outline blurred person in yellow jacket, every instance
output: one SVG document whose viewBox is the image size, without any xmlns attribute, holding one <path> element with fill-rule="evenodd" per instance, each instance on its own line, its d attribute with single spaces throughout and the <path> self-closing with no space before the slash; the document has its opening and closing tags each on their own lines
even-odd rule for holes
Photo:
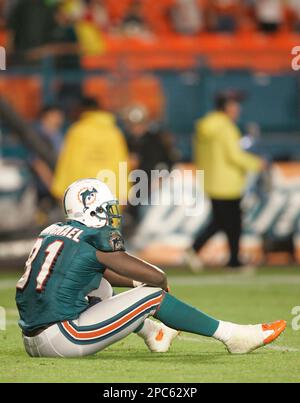
<svg viewBox="0 0 300 403">
<path fill-rule="evenodd" d="M 59 157 L 55 171 L 52 186 L 52 194 L 58 199 L 62 199 L 66 188 L 75 181 L 82 178 L 96 178 L 101 170 L 110 170 L 115 176 L 116 182 L 106 183 L 111 187 L 111 191 L 122 201 L 126 200 L 127 194 L 127 179 L 123 174 L 119 172 L 119 163 L 128 162 L 128 151 L 125 139 L 121 131 L 116 124 L 115 117 L 110 113 L 99 109 L 98 102 L 92 98 L 82 98 L 81 114 L 79 120 L 72 125 L 66 135 Z M 125 182 L 120 185 L 121 195 L 119 191 L 119 173 Z"/>
<path fill-rule="evenodd" d="M 242 221 L 240 204 L 246 183 L 247 172 L 258 172 L 264 169 L 265 161 L 260 158 L 242 150 L 240 144 L 241 133 L 236 123 L 239 118 L 241 109 L 240 104 L 242 98 L 241 94 L 233 92 L 226 92 L 217 95 L 215 111 L 211 112 L 196 122 L 196 132 L 194 138 L 194 156 L 197 169 L 204 171 L 204 188 L 206 195 L 210 198 L 212 207 L 212 220 L 205 230 L 199 231 L 191 248 L 185 252 L 185 260 L 193 271 L 197 271 L 201 269 L 202 264 L 198 256 L 200 250 L 209 239 L 219 231 L 223 231 L 227 235 L 230 251 L 229 267 L 234 268 L 243 267 L 239 257 L 239 243 L 242 227 Z"/>
</svg>

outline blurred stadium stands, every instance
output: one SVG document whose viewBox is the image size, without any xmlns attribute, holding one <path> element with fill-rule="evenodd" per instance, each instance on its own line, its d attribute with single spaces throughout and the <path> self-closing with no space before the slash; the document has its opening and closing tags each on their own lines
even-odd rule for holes
<svg viewBox="0 0 300 403">
<path fill-rule="evenodd" d="M 265 33 L 260 27 L 255 8 L 255 1 L 228 1 L 228 8 L 217 1 L 196 0 L 195 4 L 201 12 L 202 23 L 197 33 L 185 35 L 177 31 L 172 14 L 177 4 L 176 0 L 165 0 L 159 1 L 141 0 L 138 12 L 138 18 L 145 29 L 129 35 L 123 25 L 134 2 L 130 0 L 89 1 L 80 17 L 99 30 L 99 39 L 105 43 L 100 54 L 80 54 L 80 69 L 56 65 L 57 54 L 52 50 L 38 49 L 34 61 L 23 55 L 16 64 L 13 52 L 9 52 L 11 33 L 4 16 L 1 20 L 0 45 L 7 48 L 8 68 L 0 74 L 0 96 L 8 102 L 29 125 L 34 123 L 42 106 L 56 102 L 64 104 L 58 89 L 65 85 L 63 97 L 69 88 L 80 87 L 85 95 L 93 96 L 107 109 L 114 112 L 122 121 L 124 110 L 132 105 L 143 105 L 152 121 L 160 122 L 173 133 L 184 162 L 190 162 L 192 157 L 191 142 L 195 120 L 211 109 L 215 92 L 229 88 L 243 90 L 247 95 L 240 124 L 244 133 L 253 135 L 255 139 L 252 149 L 271 160 L 300 161 L 300 100 L 299 73 L 291 70 L 291 49 L 300 44 L 297 11 L 285 3 L 281 10 L 282 18 L 273 33 Z M 28 158 L 28 148 L 19 141 L 11 130 L 9 123 L 0 119 L 1 143 L 1 158 L 7 162 L 15 161 L 25 165 Z M 106 9 L 108 21 L 102 26 L 96 22 L 96 6 Z M 223 15 L 234 20 L 233 28 L 224 31 L 217 22 Z M 32 227 L 46 224 L 49 218 L 39 211 Z M 3 227 L 4 239 L 8 239 L 7 231 Z M 20 233 L 24 232 L 24 225 L 19 228 Z M 73 7 L 82 2 L 74 1 Z"/>
</svg>

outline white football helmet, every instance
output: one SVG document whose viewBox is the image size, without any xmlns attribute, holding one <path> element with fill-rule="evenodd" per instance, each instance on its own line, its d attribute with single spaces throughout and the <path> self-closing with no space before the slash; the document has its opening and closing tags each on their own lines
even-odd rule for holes
<svg viewBox="0 0 300 403">
<path fill-rule="evenodd" d="M 70 185 L 65 192 L 63 202 L 66 218 L 78 221 L 89 227 L 99 228 L 108 225 L 110 226 L 119 227 L 121 222 L 121 216 L 118 207 L 118 202 L 111 192 L 107 185 L 99 180 L 91 178 L 89 179 L 82 179 L 75 182 Z"/>
</svg>

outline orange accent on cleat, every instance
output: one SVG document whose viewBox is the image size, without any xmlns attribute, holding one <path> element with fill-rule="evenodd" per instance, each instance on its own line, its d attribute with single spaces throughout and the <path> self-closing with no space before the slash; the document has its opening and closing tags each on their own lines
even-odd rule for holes
<svg viewBox="0 0 300 403">
<path fill-rule="evenodd" d="M 273 331 L 273 333 L 265 339 L 264 340 L 264 345 L 266 345 L 270 343 L 279 337 L 282 332 L 286 329 L 287 323 L 285 320 L 279 320 L 269 324 L 263 324 L 262 327 L 263 331 Z"/>
<path fill-rule="evenodd" d="M 156 341 L 161 341 L 163 339 L 164 333 L 162 329 L 161 328 L 155 338 Z"/>
</svg>

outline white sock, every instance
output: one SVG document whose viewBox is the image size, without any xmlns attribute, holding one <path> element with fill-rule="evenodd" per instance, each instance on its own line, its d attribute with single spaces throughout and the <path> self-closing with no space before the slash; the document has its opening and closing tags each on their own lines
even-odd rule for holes
<svg viewBox="0 0 300 403">
<path fill-rule="evenodd" d="M 235 323 L 220 321 L 219 325 L 216 331 L 213 336 L 216 339 L 225 343 L 230 339 L 234 330 L 238 325 L 234 324 Z"/>
<path fill-rule="evenodd" d="M 153 321 L 149 319 L 145 319 L 143 326 L 136 334 L 144 339 L 146 339 L 155 329 L 154 323 Z"/>
</svg>

